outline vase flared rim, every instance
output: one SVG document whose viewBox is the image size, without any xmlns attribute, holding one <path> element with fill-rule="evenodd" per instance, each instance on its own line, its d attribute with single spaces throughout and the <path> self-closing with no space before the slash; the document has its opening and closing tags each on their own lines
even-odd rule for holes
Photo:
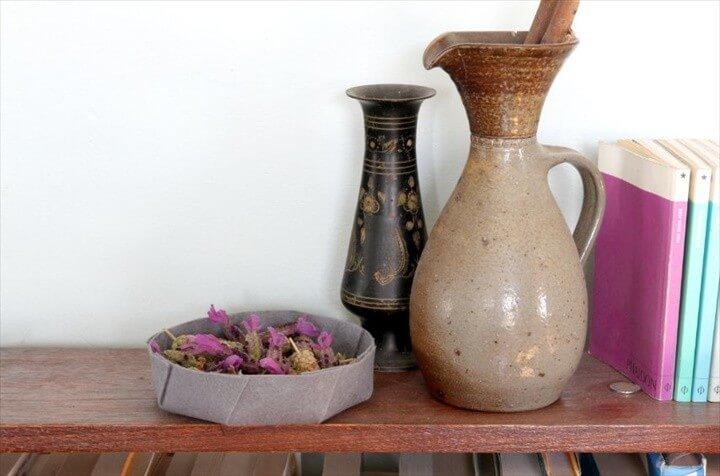
<svg viewBox="0 0 720 476">
<path fill-rule="evenodd" d="M 432 88 L 417 85 L 401 84 L 372 84 L 353 87 L 346 90 L 346 94 L 352 98 L 363 101 L 388 102 L 403 102 L 420 101 L 434 96 L 437 92 Z"/>
<path fill-rule="evenodd" d="M 489 53 L 506 54 L 512 57 L 517 57 L 527 54 L 532 56 L 544 51 L 549 53 L 555 51 L 559 54 L 563 51 L 571 50 L 579 41 L 572 32 L 568 33 L 560 43 L 523 44 L 528 31 L 460 31 L 456 32 L 446 32 L 437 37 L 428 45 L 423 56 L 423 62 L 426 69 L 430 69 L 438 65 L 439 60 L 450 51 L 458 49 L 470 49 Z"/>
</svg>

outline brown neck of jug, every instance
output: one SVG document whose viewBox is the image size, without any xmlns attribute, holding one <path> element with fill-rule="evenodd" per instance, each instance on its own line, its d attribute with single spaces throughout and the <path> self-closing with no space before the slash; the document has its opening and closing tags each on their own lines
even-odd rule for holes
<svg viewBox="0 0 720 476">
<path fill-rule="evenodd" d="M 570 34 L 564 43 L 529 45 L 522 45 L 526 32 L 452 32 L 440 36 L 429 45 L 424 54 L 425 67 L 429 69 L 438 66 L 447 72 L 457 87 L 467 112 L 471 133 L 477 136 L 491 138 L 526 138 L 535 136 L 546 96 L 554 79 L 565 60 L 577 43 L 576 39 Z"/>
</svg>

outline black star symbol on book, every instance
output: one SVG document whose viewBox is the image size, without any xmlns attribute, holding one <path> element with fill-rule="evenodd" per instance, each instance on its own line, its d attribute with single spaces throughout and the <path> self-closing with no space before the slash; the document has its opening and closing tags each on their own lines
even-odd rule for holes
<svg viewBox="0 0 720 476">
<path fill-rule="evenodd" d="M 681 173 L 681 178 L 684 178 L 682 179 L 686 178 L 686 173 L 682 172 L 684 173 Z"/>
<path fill-rule="evenodd" d="M 705 180 L 707 179 L 707 175 L 702 175 L 702 179 Z"/>
</svg>

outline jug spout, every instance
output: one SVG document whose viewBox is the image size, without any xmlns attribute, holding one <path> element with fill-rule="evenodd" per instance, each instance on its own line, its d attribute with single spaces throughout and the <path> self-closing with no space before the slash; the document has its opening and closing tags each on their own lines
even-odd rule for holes
<svg viewBox="0 0 720 476">
<path fill-rule="evenodd" d="M 526 138 L 535 136 L 544 101 L 554 79 L 566 58 L 577 44 L 577 39 L 570 33 L 562 43 L 523 45 L 526 32 L 450 32 L 442 35 L 431 42 L 424 54 L 424 66 L 428 69 L 439 67 L 448 73 L 456 86 L 466 109 L 472 134 L 492 138 Z"/>
</svg>

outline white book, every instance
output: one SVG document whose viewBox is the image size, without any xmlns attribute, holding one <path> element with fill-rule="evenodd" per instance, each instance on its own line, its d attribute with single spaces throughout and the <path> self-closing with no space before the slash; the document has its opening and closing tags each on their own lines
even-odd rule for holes
<svg viewBox="0 0 720 476">
<path fill-rule="evenodd" d="M 322 473 L 322 476 L 360 476 L 362 467 L 362 453 L 351 453 L 347 454 L 343 453 L 326 453 L 324 457 Z"/>
<path fill-rule="evenodd" d="M 167 476 L 190 476 L 192 472 L 197 456 L 197 453 L 180 452 L 173 455 L 165 474 Z"/>
<path fill-rule="evenodd" d="M 720 295 L 718 298 L 718 304 L 716 308 L 716 319 L 714 336 L 711 360 L 711 366 L 710 371 L 708 399 L 709 402 L 720 402 Z"/>
<path fill-rule="evenodd" d="M 598 471 L 601 476 L 610 475 L 637 476 L 648 476 L 644 464 L 644 459 L 641 455 L 628 453 L 593 453 L 593 458 L 597 467 Z"/>
<path fill-rule="evenodd" d="M 550 452 L 550 453 L 541 453 L 542 460 L 545 467 L 545 474 L 552 476 L 580 476 L 581 474 L 580 468 L 575 453 L 567 452 Z"/>
<path fill-rule="evenodd" d="M 102 453 L 99 457 L 90 475 L 93 476 L 107 476 L 120 474 L 127 456 L 127 453 Z"/>
<path fill-rule="evenodd" d="M 508 454 L 502 453 L 498 455 L 499 460 L 500 474 L 503 476 L 543 476 L 543 471 L 540 462 L 540 456 L 536 453 L 528 453 L 522 454 L 518 453 Z"/>
<path fill-rule="evenodd" d="M 298 473 L 297 456 L 293 453 L 252 453 L 226 452 L 224 453 L 199 453 L 196 457 L 191 476 L 215 475 L 220 476 L 240 475 L 257 476 L 292 476 Z"/>
</svg>

